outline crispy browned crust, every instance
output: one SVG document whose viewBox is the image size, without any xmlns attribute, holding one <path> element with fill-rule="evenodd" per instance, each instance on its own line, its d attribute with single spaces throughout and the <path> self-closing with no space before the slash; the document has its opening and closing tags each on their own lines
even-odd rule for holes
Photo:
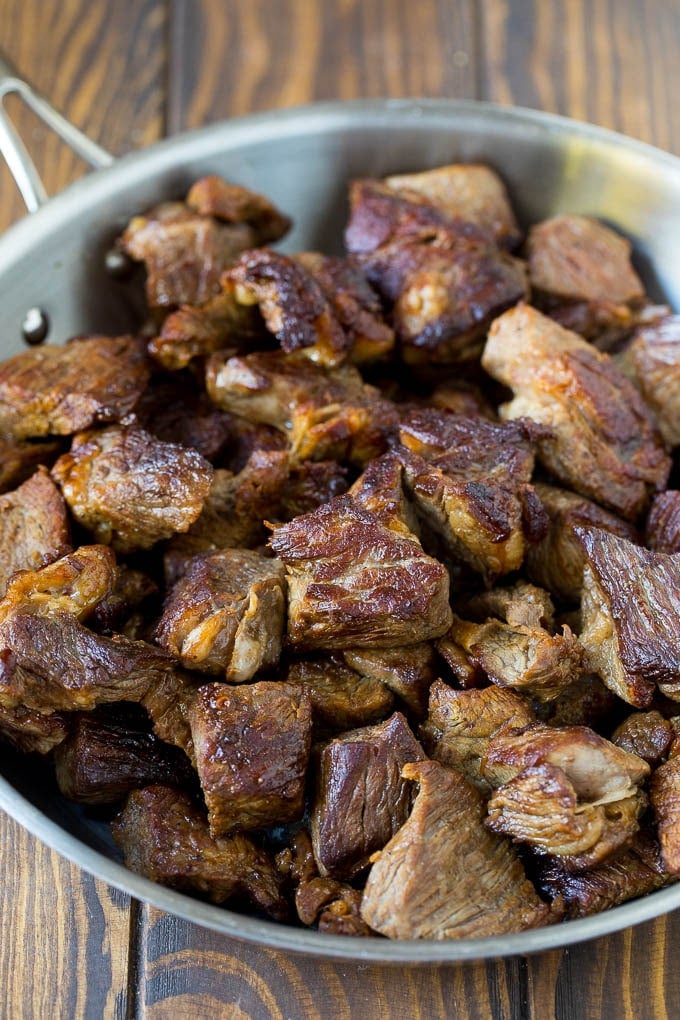
<svg viewBox="0 0 680 1020">
<path fill-rule="evenodd" d="M 148 350 L 151 356 L 167 370 L 176 371 L 187 367 L 192 360 L 228 348 L 235 350 L 255 345 L 266 335 L 262 321 L 255 308 L 237 303 L 233 294 L 220 291 L 200 305 L 183 304 L 165 318 L 160 333 L 149 341 Z"/>
<path fill-rule="evenodd" d="M 669 315 L 656 322 L 638 329 L 624 356 L 625 364 L 632 369 L 634 379 L 647 403 L 652 410 L 662 434 L 669 447 L 680 446 L 680 315 Z"/>
<path fill-rule="evenodd" d="M 217 175 L 209 175 L 194 182 L 187 195 L 186 202 L 188 207 L 203 216 L 211 216 L 229 223 L 248 223 L 256 230 L 260 244 L 276 241 L 285 235 L 291 226 L 291 220 L 285 215 L 266 197 L 240 185 L 228 182 Z"/>
<path fill-rule="evenodd" d="M 340 496 L 315 511 L 276 528 L 270 540 L 271 548 L 286 564 L 288 584 L 288 641 L 298 649 L 401 646 L 440 636 L 448 629 L 452 618 L 448 603 L 449 576 L 441 564 L 424 553 L 418 542 L 398 536 L 383 525 L 374 515 L 355 505 L 349 496 Z"/>
<path fill-rule="evenodd" d="M 112 824 L 113 835 L 124 854 L 126 866 L 152 880 L 171 887 L 196 893 L 215 903 L 223 903 L 235 896 L 246 896 L 254 906 L 278 920 L 286 919 L 288 911 L 281 887 L 281 879 L 268 855 L 248 837 L 240 834 L 227 838 L 215 838 L 210 834 L 205 816 L 193 804 L 189 796 L 170 786 L 154 785 L 130 794 L 123 809 Z"/>
<path fill-rule="evenodd" d="M 26 350 L 0 364 L 0 430 L 18 439 L 71 434 L 97 423 L 121 420 L 135 406 L 147 383 L 149 374 L 143 342 L 131 336 L 115 337 L 94 336 L 72 341 L 61 347 L 47 345 Z"/>
<path fill-rule="evenodd" d="M 309 697 L 300 687 L 277 682 L 260 682 L 235 688 L 223 684 L 210 684 L 200 688 L 189 709 L 189 716 L 198 772 L 206 802 L 211 833 L 219 836 L 238 830 L 254 830 L 296 820 L 303 812 L 305 779 L 311 740 L 312 709 Z"/>
<path fill-rule="evenodd" d="M 305 461 L 291 465 L 282 493 L 280 512 L 281 519 L 286 521 L 303 514 L 310 513 L 319 506 L 344 493 L 347 489 L 347 469 L 333 460 L 325 461 Z M 271 519 L 272 514 L 265 514 L 266 518 Z"/>
<path fill-rule="evenodd" d="M 544 466 L 566 485 L 633 521 L 645 510 L 654 492 L 664 488 L 671 465 L 651 414 L 636 389 L 610 357 L 529 306 L 519 305 L 493 322 L 482 360 L 483 367 L 496 379 L 514 389 L 514 399 L 500 408 L 501 415 L 509 419 L 526 416 L 551 428 L 552 436 L 538 440 L 538 455 Z"/>
<path fill-rule="evenodd" d="M 162 442 L 141 428 L 111 426 L 103 430 L 86 432 L 75 436 L 70 453 L 62 455 L 51 470 L 75 518 L 100 541 L 122 552 L 149 548 L 157 542 L 189 528 L 199 516 L 213 480 L 213 467 L 197 452 L 177 444 Z"/>
<path fill-rule="evenodd" d="M 37 472 L 17 489 L 0 497 L 0 594 L 4 591 L 7 582 L 16 570 L 36 570 L 67 554 L 71 549 L 71 529 L 64 500 L 45 467 L 40 467 Z"/>
<path fill-rule="evenodd" d="M 652 766 L 659 764 L 666 757 L 674 738 L 674 731 L 671 723 L 655 710 L 647 712 L 633 712 L 614 730 L 611 739 L 616 745 L 642 758 Z"/>
<path fill-rule="evenodd" d="M 404 470 L 403 459 L 398 452 L 389 452 L 371 461 L 349 490 L 350 495 L 356 504 L 375 515 L 382 525 L 404 537 L 416 540 L 419 536 L 419 528 L 414 507 L 408 499 L 404 487 Z"/>
<path fill-rule="evenodd" d="M 464 939 L 524 930 L 549 924 L 556 918 L 536 894 L 510 844 L 491 833 L 483 824 L 484 803 L 480 794 L 459 773 L 436 762 L 409 764 L 403 770 L 404 777 L 419 783 L 419 790 L 410 817 L 380 854 L 369 875 L 362 903 L 362 916 L 372 929 L 391 938 Z"/>
<path fill-rule="evenodd" d="M 288 664 L 285 674 L 285 683 L 303 686 L 306 690 L 311 702 L 314 721 L 318 729 L 326 732 L 337 733 L 376 723 L 387 716 L 394 708 L 394 695 L 380 679 L 348 667 L 338 655 L 296 658 Z"/>
<path fill-rule="evenodd" d="M 652 503 L 646 524 L 646 544 L 657 552 L 671 554 L 680 552 L 680 491 L 670 490 L 656 496 Z"/>
<path fill-rule="evenodd" d="M 582 600 L 583 628 L 580 639 L 586 649 L 591 667 L 618 696 L 639 708 L 649 707 L 657 684 L 668 697 L 680 699 L 680 650 L 678 644 L 678 629 L 680 618 L 680 563 L 677 557 L 651 551 L 604 531 L 578 528 L 577 533 L 586 554 Z"/>
</svg>

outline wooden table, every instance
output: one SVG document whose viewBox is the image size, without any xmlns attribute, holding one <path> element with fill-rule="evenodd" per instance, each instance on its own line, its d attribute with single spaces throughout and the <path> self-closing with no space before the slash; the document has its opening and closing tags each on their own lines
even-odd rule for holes
<svg viewBox="0 0 680 1020">
<path fill-rule="evenodd" d="M 480 98 L 546 109 L 590 120 L 680 153 L 680 2 L 674 0 L 269 0 L 0 0 L 0 45 L 72 121 L 116 155 L 164 135 L 235 114 L 318 99 L 408 95 Z M 410 970 L 306 960 L 236 943 L 129 899 L 62 860 L 7 817 L 0 817 L 3 937 L 0 958 L 1 1016 L 12 1018 L 138 1017 L 329 1018 L 570 1018 L 656 1018 L 678 1016 L 680 998 L 680 913 L 586 945 L 525 959 Z M 25 113 L 17 116 L 51 190 L 60 189 L 82 170 L 77 161 Z M 4 167 L 0 171 L 0 230 L 23 213 Z"/>
</svg>

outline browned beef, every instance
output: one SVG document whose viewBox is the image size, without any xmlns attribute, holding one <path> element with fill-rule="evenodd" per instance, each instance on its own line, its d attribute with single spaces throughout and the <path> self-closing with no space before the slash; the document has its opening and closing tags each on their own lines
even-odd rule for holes
<svg viewBox="0 0 680 1020">
<path fill-rule="evenodd" d="M 288 584 L 288 639 L 291 645 L 302 650 L 400 646 L 412 644 L 442 635 L 450 625 L 451 615 L 448 603 L 449 578 L 444 566 L 425 554 L 416 541 L 400 537 L 382 525 L 374 515 L 356 506 L 348 496 L 340 496 L 315 511 L 276 528 L 270 540 L 271 549 L 285 562 Z"/>
<path fill-rule="evenodd" d="M 478 359 L 488 326 L 494 317 L 528 296 L 527 280 L 523 262 L 497 249 L 493 244 L 446 247 L 424 243 L 398 241 L 362 258 L 362 265 L 368 279 L 386 301 L 392 304 L 392 317 L 402 359 L 411 365 L 447 364 Z"/>
<path fill-rule="evenodd" d="M 268 855 L 247 836 L 237 834 L 229 838 L 214 838 L 210 833 L 205 817 L 193 804 L 189 796 L 170 786 L 154 785 L 130 794 L 124 807 L 112 825 L 113 834 L 124 855 L 126 866 L 152 880 L 171 887 L 200 894 L 212 902 L 223 903 L 235 896 L 246 896 L 253 906 L 278 920 L 285 920 L 288 910 L 281 889 L 281 879 Z"/>
<path fill-rule="evenodd" d="M 404 487 L 404 469 L 402 459 L 396 452 L 389 452 L 371 461 L 349 491 L 354 502 L 376 516 L 382 525 L 404 537 L 414 539 L 419 536 L 419 527 L 414 508 L 407 497 Z"/>
<path fill-rule="evenodd" d="M 512 626 L 535 628 L 541 627 L 551 632 L 554 632 L 554 605 L 547 591 L 520 579 L 510 586 L 498 586 L 458 600 L 457 607 L 467 618 L 477 621 L 484 621 L 490 616 L 495 616 Z"/>
<path fill-rule="evenodd" d="M 148 352 L 165 370 L 174 371 L 184 369 L 194 360 L 224 349 L 234 350 L 259 344 L 267 334 L 256 308 L 239 304 L 232 293 L 220 291 L 200 305 L 183 304 L 164 319 L 159 334 L 149 341 Z"/>
<path fill-rule="evenodd" d="M 252 423 L 240 416 L 230 415 L 234 423 L 234 431 L 228 457 L 224 466 L 229 468 L 234 474 L 242 471 L 254 453 L 284 452 L 287 448 L 287 440 L 285 435 L 279 430 L 269 425 Z"/>
<path fill-rule="evenodd" d="M 597 527 L 635 542 L 640 538 L 634 527 L 584 497 L 563 489 L 537 482 L 536 492 L 550 520 L 548 533 L 540 542 L 528 546 L 526 552 L 526 568 L 531 580 L 547 589 L 558 598 L 572 602 L 579 601 L 583 582 L 584 552 L 575 532 L 576 527 Z"/>
<path fill-rule="evenodd" d="M 426 404 L 444 410 L 467 417 L 482 416 L 494 422 L 497 418 L 495 410 L 483 392 L 481 388 L 462 380 L 451 380 L 437 384 L 427 399 Z"/>
<path fill-rule="evenodd" d="M 196 758 L 196 765 L 208 809 L 210 828 L 213 835 L 220 836 L 238 829 L 253 830 L 295 820 L 302 815 L 306 772 L 310 749 L 312 714 L 310 699 L 299 687 L 282 683 L 261 682 L 236 688 L 223 684 L 211 684 L 200 688 L 188 711 Z"/>
<path fill-rule="evenodd" d="M 459 643 L 453 637 L 455 625 L 444 636 L 434 642 L 434 646 L 439 656 L 443 661 L 461 688 L 466 689 L 485 687 L 488 681 L 482 669 L 472 661 L 471 657 Z"/>
<path fill-rule="evenodd" d="M 52 562 L 70 551 L 71 531 L 65 503 L 59 491 L 52 481 L 46 468 L 40 467 L 36 473 L 13 492 L 0 496 L 0 593 L 4 592 L 6 583 L 16 570 L 35 570 Z"/>
<path fill-rule="evenodd" d="M 358 673 L 344 664 L 339 655 L 298 658 L 288 664 L 285 676 L 286 683 L 304 686 L 310 699 L 315 723 L 326 732 L 336 733 L 372 724 L 384 718 L 394 709 L 394 698 L 389 689 L 378 679 Z"/>
<path fill-rule="evenodd" d="M 391 352 L 394 346 L 394 331 L 384 320 L 380 300 L 366 279 L 357 261 L 351 257 L 326 256 L 315 252 L 309 252 L 294 256 L 313 276 L 332 307 L 335 316 L 345 332 L 348 344 L 348 356 L 355 364 L 363 364 L 382 359 Z"/>
<path fill-rule="evenodd" d="M 669 315 L 656 322 L 638 329 L 624 356 L 625 364 L 630 367 L 634 379 L 647 403 L 653 412 L 661 432 L 669 447 L 680 446 L 680 315 Z"/>
<path fill-rule="evenodd" d="M 69 733 L 71 718 L 67 713 L 53 712 L 43 713 L 18 705 L 13 708 L 0 704 L 0 735 L 19 750 L 25 753 L 35 752 L 46 755 L 67 738 Z"/>
<path fill-rule="evenodd" d="M 667 762 L 659 766 L 653 774 L 650 786 L 650 798 L 656 821 L 661 851 L 661 857 L 665 871 L 673 875 L 680 875 L 680 757 L 674 753 Z"/>
<path fill-rule="evenodd" d="M 608 689 L 596 675 L 591 673 L 585 673 L 573 680 L 554 701 L 540 705 L 536 712 L 540 720 L 552 726 L 586 726 L 596 729 L 602 729 L 611 720 L 620 704 L 614 693 Z"/>
<path fill-rule="evenodd" d="M 6 592 L 0 602 L 0 624 L 18 611 L 47 616 L 60 613 L 68 613 L 83 621 L 92 615 L 103 600 L 110 597 L 115 589 L 119 577 L 114 555 L 110 549 L 104 546 L 82 546 L 77 550 L 68 554 L 48 565 L 32 571 L 25 570 L 13 575 L 7 584 Z"/>
<path fill-rule="evenodd" d="M 69 435 L 99 422 L 118 421 L 133 409 L 146 385 L 149 374 L 143 342 L 131 336 L 115 337 L 94 336 L 76 340 L 62 346 L 41 346 L 27 350 L 0 364 L 0 430 L 19 440 L 50 435 Z"/>
<path fill-rule="evenodd" d="M 488 831 L 483 824 L 484 804 L 482 797 L 459 773 L 436 762 L 408 764 L 403 771 L 404 778 L 419 783 L 419 791 L 410 817 L 379 855 L 369 874 L 362 903 L 362 916 L 372 929 L 391 938 L 472 938 L 523 930 L 548 924 L 553 920 L 549 908 L 539 899 L 511 845 Z"/>
<path fill-rule="evenodd" d="M 291 466 L 282 494 L 280 513 L 282 519 L 286 521 L 303 514 L 310 513 L 319 506 L 344 493 L 347 489 L 347 470 L 332 459 L 327 461 L 305 461 Z"/>
<path fill-rule="evenodd" d="M 214 354 L 207 364 L 206 384 L 210 397 L 218 407 L 244 417 L 253 423 L 271 425 L 286 433 L 294 460 L 348 460 L 360 466 L 386 450 L 386 433 L 396 421 L 396 410 L 375 388 L 364 383 L 356 368 L 346 364 L 329 371 L 314 364 L 302 355 L 275 351 L 255 353 L 242 357 L 230 357 L 225 354 Z"/>
<path fill-rule="evenodd" d="M 196 450 L 207 460 L 215 461 L 224 455 L 237 427 L 233 417 L 217 409 L 204 392 L 197 389 L 189 373 L 179 373 L 175 375 L 164 375 L 154 379 L 136 406 L 134 411 L 138 424 L 157 438 L 166 442 L 178 443 Z"/>
<path fill-rule="evenodd" d="M 612 742 L 623 749 L 637 755 L 653 766 L 657 765 L 666 757 L 674 738 L 673 725 L 656 710 L 646 712 L 633 712 L 615 729 L 611 737 Z"/>
<path fill-rule="evenodd" d="M 33 474 L 39 465 L 49 466 L 56 458 L 63 448 L 58 439 L 30 440 L 18 440 L 5 436 L 0 436 L 0 492 L 4 492 L 18 486 Z"/>
<path fill-rule="evenodd" d="M 470 782 L 484 793 L 488 793 L 492 786 L 481 775 L 481 763 L 492 737 L 506 728 L 521 729 L 534 722 L 535 716 L 528 699 L 516 692 L 494 686 L 479 690 L 454 690 L 440 680 L 436 680 L 430 691 L 428 717 L 418 733 L 429 756 L 461 773 Z"/>
<path fill-rule="evenodd" d="M 577 301 L 591 301 L 616 305 L 638 301 L 644 297 L 644 288 L 630 261 L 631 243 L 610 228 L 590 217 L 569 214 L 556 216 L 533 226 L 529 233 L 527 244 L 531 285 L 537 291 L 555 297 Z"/>
<path fill-rule="evenodd" d="M 199 453 L 177 444 L 162 442 L 138 427 L 111 426 L 103 430 L 87 432 L 75 436 L 70 453 L 63 455 L 51 470 L 75 518 L 101 541 L 122 552 L 149 548 L 157 542 L 178 532 L 185 532 L 199 516 L 213 480 L 213 468 Z"/>
<path fill-rule="evenodd" d="M 494 378 L 514 389 L 514 399 L 500 408 L 502 416 L 510 419 L 526 416 L 552 429 L 552 435 L 537 441 L 539 459 L 561 482 L 632 521 L 644 511 L 653 493 L 664 487 L 671 467 L 652 416 L 638 392 L 611 358 L 529 306 L 520 305 L 498 318 L 492 326 L 481 363 Z"/>
<path fill-rule="evenodd" d="M 680 491 L 670 490 L 656 496 L 653 501 L 647 521 L 646 530 L 646 542 L 648 546 L 657 552 L 671 554 L 680 553 Z"/>
<path fill-rule="evenodd" d="M 568 918 L 586 917 L 613 907 L 661 888 L 671 880 L 661 861 L 658 843 L 650 834 L 641 831 L 628 849 L 584 873 L 571 873 L 559 857 L 544 857 L 539 864 L 538 884 L 541 891 L 563 906 Z"/>
<path fill-rule="evenodd" d="M 57 781 L 61 791 L 68 799 L 87 804 L 112 804 L 122 800 L 132 790 L 155 783 L 182 787 L 191 782 L 192 770 L 187 757 L 176 748 L 162 742 L 152 734 L 136 728 L 89 714 L 79 714 L 74 719 L 70 736 L 59 746 L 54 757 Z"/>
<path fill-rule="evenodd" d="M 92 629 L 106 633 L 120 631 L 127 633 L 126 624 L 139 612 L 148 605 L 149 601 L 158 593 L 158 587 L 154 581 L 142 571 L 120 565 L 116 571 L 115 581 L 111 591 L 99 601 L 88 619 L 88 624 Z M 139 618 L 144 619 L 143 614 Z"/>
<path fill-rule="evenodd" d="M 657 685 L 669 697 L 680 700 L 680 649 L 678 643 L 680 628 L 680 557 L 650 551 L 602 530 L 577 529 L 586 557 L 582 603 L 583 628 L 580 639 L 586 649 L 590 666 L 619 697 L 637 707 L 649 707 Z"/>
<path fill-rule="evenodd" d="M 384 723 L 346 733 L 329 742 L 322 750 L 311 816 L 311 831 L 315 857 L 321 875 L 348 879 L 365 868 L 375 852 L 381 850 L 408 818 L 410 807 L 410 787 L 401 777 L 402 767 L 409 762 L 421 761 L 425 756 L 402 714 L 396 713 Z"/>
<path fill-rule="evenodd" d="M 194 182 L 187 195 L 186 202 L 188 207 L 203 216 L 211 216 L 228 223 L 248 223 L 257 231 L 258 243 L 262 244 L 278 240 L 288 231 L 292 221 L 276 207 L 268 198 L 241 185 L 228 182 L 217 175 L 209 175 Z"/>
<path fill-rule="evenodd" d="M 169 592 L 155 634 L 158 643 L 180 661 L 186 668 L 224 677 L 233 684 L 251 679 L 260 669 L 277 664 L 280 655 L 285 611 L 284 568 L 280 562 L 243 549 L 228 549 L 200 555 L 191 560 L 186 573 Z"/>
<path fill-rule="evenodd" d="M 354 670 L 363 676 L 380 682 L 400 697 L 415 716 L 422 718 L 426 713 L 429 690 L 437 674 L 437 659 L 433 647 L 428 643 L 423 642 L 413 645 L 396 648 L 369 648 L 347 649 L 343 654 L 345 662 Z"/>
</svg>

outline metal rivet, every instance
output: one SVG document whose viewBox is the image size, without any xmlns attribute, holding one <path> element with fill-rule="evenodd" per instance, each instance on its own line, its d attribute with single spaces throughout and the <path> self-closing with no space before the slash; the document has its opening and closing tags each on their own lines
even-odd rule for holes
<svg viewBox="0 0 680 1020">
<path fill-rule="evenodd" d="M 135 263 L 122 249 L 114 247 L 108 251 L 105 256 L 105 267 L 110 276 L 119 280 L 124 280 L 130 278 L 135 270 Z"/>
<path fill-rule="evenodd" d="M 48 334 L 50 325 L 48 316 L 39 307 L 33 307 L 28 310 L 22 323 L 21 329 L 23 337 L 26 343 L 33 345 L 37 345 L 43 342 L 46 338 Z"/>
</svg>

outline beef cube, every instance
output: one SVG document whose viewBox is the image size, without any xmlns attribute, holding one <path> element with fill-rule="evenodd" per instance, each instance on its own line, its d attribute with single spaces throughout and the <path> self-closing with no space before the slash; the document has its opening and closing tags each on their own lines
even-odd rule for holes
<svg viewBox="0 0 680 1020">
<path fill-rule="evenodd" d="M 288 583 L 288 640 L 292 647 L 302 650 L 402 646 L 440 636 L 450 627 L 451 614 L 448 602 L 449 578 L 444 566 L 425 554 L 417 542 L 399 536 L 382 525 L 374 515 L 356 506 L 348 496 L 340 496 L 309 514 L 276 528 L 270 540 L 271 549 L 285 562 Z"/>
<path fill-rule="evenodd" d="M 155 379 L 140 400 L 134 411 L 138 424 L 157 438 L 165 442 L 177 443 L 196 450 L 207 460 L 214 462 L 224 455 L 237 427 L 233 417 L 217 409 L 204 392 L 197 389 L 188 373 L 178 373 L 173 376 L 165 376 Z"/>
<path fill-rule="evenodd" d="M 164 743 L 148 732 L 91 715 L 82 714 L 75 717 L 70 737 L 58 747 L 54 758 L 58 785 L 63 795 L 71 800 L 90 805 L 113 804 L 124 799 L 127 794 L 140 787 L 158 784 L 183 787 L 191 783 L 192 769 L 186 756 L 176 748 Z"/>
<path fill-rule="evenodd" d="M 662 493 L 654 498 L 647 521 L 646 530 L 646 542 L 649 547 L 659 553 L 675 554 L 680 552 L 680 491 L 675 490 Z"/>
<path fill-rule="evenodd" d="M 281 888 L 281 879 L 268 855 L 247 836 L 237 834 L 229 838 L 214 838 L 210 833 L 204 816 L 194 805 L 188 795 L 170 786 L 154 785 L 130 794 L 124 807 L 111 826 L 115 840 L 122 849 L 127 867 L 149 879 L 174 888 L 199 894 L 214 903 L 223 903 L 235 896 L 248 898 L 252 905 L 277 920 L 284 920 L 288 912 Z"/>
<path fill-rule="evenodd" d="M 13 492 L 0 496 L 0 594 L 4 592 L 7 582 L 16 570 L 36 570 L 67 554 L 70 550 L 71 533 L 66 507 L 60 492 L 50 478 L 46 468 L 40 467 L 36 473 Z"/>
<path fill-rule="evenodd" d="M 17 440 L 54 435 L 69 435 L 89 427 L 98 422 L 118 421 L 132 410 L 146 386 L 149 374 L 143 342 L 133 337 L 102 337 L 96 336 L 72 341 L 64 346 L 40 346 L 20 353 L 2 363 L 0 367 L 0 429 Z"/>
<path fill-rule="evenodd" d="M 133 616 L 144 607 L 158 592 L 158 586 L 150 577 L 141 571 L 124 566 L 119 566 L 116 571 L 115 581 L 112 589 L 97 604 L 88 620 L 88 625 L 99 632 L 107 633 L 122 631 Z"/>
<path fill-rule="evenodd" d="M 489 325 L 494 317 L 529 295 L 524 263 L 491 245 L 441 247 L 424 243 L 408 243 L 401 241 L 362 257 L 362 265 L 368 280 L 387 302 L 393 303 L 392 317 L 402 359 L 410 365 L 438 365 L 477 360 Z"/>
<path fill-rule="evenodd" d="M 677 640 L 680 629 L 680 561 L 678 557 L 650 551 L 602 530 L 577 529 L 586 557 L 582 603 L 583 628 L 580 639 L 586 650 L 590 666 L 619 697 L 638 708 L 650 706 L 657 684 L 663 693 L 675 700 L 680 700 L 680 651 Z"/>
<path fill-rule="evenodd" d="M 386 433 L 396 420 L 396 409 L 387 401 L 382 399 L 376 389 L 365 384 L 354 366 L 346 365 L 328 371 L 300 355 L 276 351 L 250 354 L 244 357 L 230 357 L 224 354 L 213 355 L 207 365 L 206 384 L 209 395 L 218 407 L 246 418 L 253 423 L 273 425 L 287 435 L 294 460 L 347 460 L 361 466 L 386 450 Z"/>
<path fill-rule="evenodd" d="M 321 875 L 349 879 L 364 869 L 375 852 L 381 850 L 408 818 L 410 807 L 410 787 L 401 777 L 402 768 L 406 763 L 421 761 L 424 757 L 422 749 L 410 730 L 403 715 L 396 713 L 384 723 L 346 733 L 328 743 L 321 752 L 317 786 L 311 812 L 311 831 L 315 857 Z"/>
<path fill-rule="evenodd" d="M 315 363 L 331 368 L 342 363 L 347 357 L 349 341 L 326 294 L 314 277 L 298 259 L 266 249 L 245 252 L 230 270 L 223 275 L 222 283 L 227 293 L 232 294 L 238 303 L 247 307 L 257 305 L 268 330 L 276 337 L 283 351 L 289 354 L 298 350 Z"/>
<path fill-rule="evenodd" d="M 672 724 L 656 710 L 646 712 L 633 712 L 615 729 L 611 737 L 612 742 L 623 749 L 640 757 L 652 766 L 658 765 L 666 756 L 674 739 L 674 732 Z"/>
<path fill-rule="evenodd" d="M 418 733 L 430 757 L 458 771 L 483 793 L 489 793 L 491 786 L 481 774 L 481 763 L 492 737 L 504 729 L 522 729 L 536 720 L 528 699 L 514 691 L 493 686 L 480 690 L 454 690 L 437 679 L 430 690 L 428 717 Z"/>
<path fill-rule="evenodd" d="M 20 751 L 26 753 L 47 754 L 68 737 L 70 726 L 70 716 L 64 713 L 54 712 L 43 713 L 18 705 L 12 708 L 0 703 L 0 735 Z"/>
<path fill-rule="evenodd" d="M 620 704 L 613 692 L 609 690 L 595 674 L 586 673 L 573 680 L 565 690 L 554 700 L 536 707 L 537 715 L 540 720 L 552 726 L 586 726 L 597 730 L 608 724 Z"/>
<path fill-rule="evenodd" d="M 310 751 L 312 712 L 310 699 L 301 688 L 283 683 L 261 682 L 236 688 L 222 684 L 211 684 L 200 688 L 188 712 L 196 757 L 196 765 L 207 806 L 211 833 L 216 838 L 238 829 L 253 830 L 293 821 L 301 816 L 304 803 L 305 775 Z"/>
<path fill-rule="evenodd" d="M 639 757 L 621 749 L 585 727 L 550 727 L 537 723 L 521 731 L 503 730 L 491 739 L 482 762 L 482 774 L 495 789 L 489 801 L 487 824 L 496 832 L 530 844 L 539 852 L 561 856 L 569 870 L 587 870 L 630 842 L 638 827 L 638 819 L 647 801 L 638 786 L 649 776 L 649 766 Z"/>
<path fill-rule="evenodd" d="M 404 482 L 419 515 L 439 538 L 450 555 L 481 573 L 488 582 L 521 566 L 527 540 L 535 542 L 543 533 L 547 520 L 530 483 L 534 462 L 533 442 L 536 434 L 529 423 L 494 424 L 481 418 L 468 418 L 433 409 L 411 411 L 400 424 L 400 437 L 404 450 L 397 451 L 404 468 Z"/>
<path fill-rule="evenodd" d="M 563 483 L 629 520 L 634 520 L 645 510 L 653 493 L 665 486 L 671 463 L 664 450 L 652 416 L 639 394 L 612 359 L 527 305 L 516 307 L 493 322 L 482 360 L 483 367 L 496 379 L 514 389 L 514 399 L 500 408 L 501 417 L 512 419 L 525 415 L 552 429 L 552 436 L 537 439 L 539 460 Z"/>
<path fill-rule="evenodd" d="M 310 252 L 297 255 L 296 259 L 311 273 L 329 302 L 335 316 L 345 332 L 348 343 L 348 355 L 351 361 L 360 365 L 382 359 L 392 351 L 395 341 L 394 330 L 384 321 L 380 299 L 366 279 L 357 260 Z"/>
<path fill-rule="evenodd" d="M 96 610 L 103 600 L 111 596 L 117 583 L 118 573 L 114 554 L 106 546 L 83 546 L 52 563 L 35 570 L 24 570 L 12 576 L 8 582 L 4 596 L 0 601 L 0 624 L 18 611 L 47 616 L 60 613 L 69 613 L 81 621 L 88 619 Z"/>
<path fill-rule="evenodd" d="M 356 504 L 375 515 L 382 525 L 405 538 L 417 539 L 419 535 L 419 527 L 414 508 L 407 497 L 404 486 L 404 469 L 402 460 L 397 453 L 389 452 L 371 461 L 348 492 Z"/>
<path fill-rule="evenodd" d="M 280 510 L 281 518 L 285 521 L 311 512 L 319 506 L 344 493 L 347 489 L 347 470 L 335 461 L 306 461 L 292 465 L 283 490 Z"/>
<path fill-rule="evenodd" d="M 540 542 L 526 546 L 526 570 L 532 580 L 547 589 L 558 598 L 568 602 L 579 602 L 583 583 L 584 552 L 574 530 L 578 527 L 597 527 L 634 542 L 640 539 L 638 533 L 631 524 L 606 511 L 589 500 L 572 492 L 542 483 L 537 483 L 536 492 L 550 521 L 548 533 Z"/>
<path fill-rule="evenodd" d="M 570 873 L 561 858 L 544 857 L 538 864 L 538 885 L 541 891 L 562 905 L 568 918 L 587 917 L 659 889 L 668 884 L 671 878 L 664 870 L 657 841 L 649 833 L 640 832 L 628 849 L 584 873 Z"/>
<path fill-rule="evenodd" d="M 620 305 L 640 301 L 644 296 L 644 288 L 630 262 L 631 246 L 629 241 L 605 225 L 590 217 L 569 214 L 556 216 L 533 226 L 528 235 L 527 246 L 531 287 L 540 293 L 563 299 Z"/>
<path fill-rule="evenodd" d="M 672 875 L 680 875 L 680 758 L 677 753 L 672 753 L 668 761 L 658 767 L 653 774 L 650 786 L 650 798 L 657 826 L 662 860 L 665 871 Z"/>
<path fill-rule="evenodd" d="M 359 675 L 337 656 L 330 655 L 322 657 L 307 657 L 289 662 L 285 675 L 286 684 L 303 686 L 310 699 L 314 721 L 320 729 L 333 733 L 342 732 L 362 726 L 367 726 L 384 718 L 394 709 L 394 697 L 388 688 L 378 679 L 372 676 Z"/>
<path fill-rule="evenodd" d="M 263 453 L 282 452 L 286 451 L 288 446 L 286 436 L 279 430 L 269 425 L 253 423 L 240 416 L 230 415 L 234 423 L 234 432 L 228 458 L 223 465 L 236 474 L 242 471 L 254 453 Z"/>
<path fill-rule="evenodd" d="M 363 677 L 379 681 L 404 701 L 408 709 L 417 717 L 422 718 L 426 713 L 429 690 L 437 674 L 437 661 L 433 646 L 424 642 L 408 646 L 396 648 L 368 648 L 348 649 L 342 654 L 346 663 Z"/>
<path fill-rule="evenodd" d="M 74 437 L 71 451 L 58 460 L 52 471 L 75 518 L 100 541 L 123 553 L 149 548 L 157 542 L 178 532 L 185 532 L 199 516 L 213 480 L 213 468 L 200 454 L 179 445 L 158 440 L 144 430 L 134 427 L 112 426 L 102 430 L 82 433 Z"/>
<path fill-rule="evenodd" d="M 179 660 L 185 668 L 223 677 L 234 684 L 249 680 L 262 668 L 275 665 L 279 660 L 284 624 L 284 569 L 281 563 L 248 550 L 229 549 L 198 555 L 191 561 L 187 571 L 168 594 L 155 634 L 157 642 Z"/>
<path fill-rule="evenodd" d="M 48 466 L 56 459 L 63 447 L 58 439 L 32 440 L 18 440 L 5 436 L 0 436 L 0 493 L 14 488 L 33 475 L 37 467 L 44 464 Z"/>
<path fill-rule="evenodd" d="M 669 447 L 680 446 L 680 315 L 669 315 L 653 323 L 639 328 L 624 355 L 625 365 L 629 367 L 645 401 L 652 410 L 661 432 Z"/>
<path fill-rule="evenodd" d="M 208 356 L 214 352 L 229 348 L 235 353 L 236 349 L 249 348 L 261 342 L 266 335 L 264 324 L 256 308 L 239 304 L 233 294 L 220 291 L 200 305 L 183 304 L 164 319 L 159 334 L 149 341 L 148 350 L 156 362 L 169 371 L 183 370 L 195 359 Z"/>
<path fill-rule="evenodd" d="M 379 855 L 369 874 L 362 903 L 362 917 L 372 929 L 391 938 L 464 939 L 515 932 L 548 924 L 556 918 L 537 895 L 512 847 L 488 831 L 483 824 L 484 803 L 480 794 L 458 773 L 436 762 L 421 762 L 404 766 L 403 777 L 419 783 L 419 790 L 410 817 Z"/>
<path fill-rule="evenodd" d="M 212 216 L 226 223 L 248 223 L 256 230 L 260 244 L 276 241 L 285 235 L 291 226 L 291 220 L 276 207 L 268 198 L 241 185 L 228 182 L 216 175 L 209 175 L 194 182 L 187 195 L 186 202 L 188 207 L 203 216 Z"/>
</svg>

